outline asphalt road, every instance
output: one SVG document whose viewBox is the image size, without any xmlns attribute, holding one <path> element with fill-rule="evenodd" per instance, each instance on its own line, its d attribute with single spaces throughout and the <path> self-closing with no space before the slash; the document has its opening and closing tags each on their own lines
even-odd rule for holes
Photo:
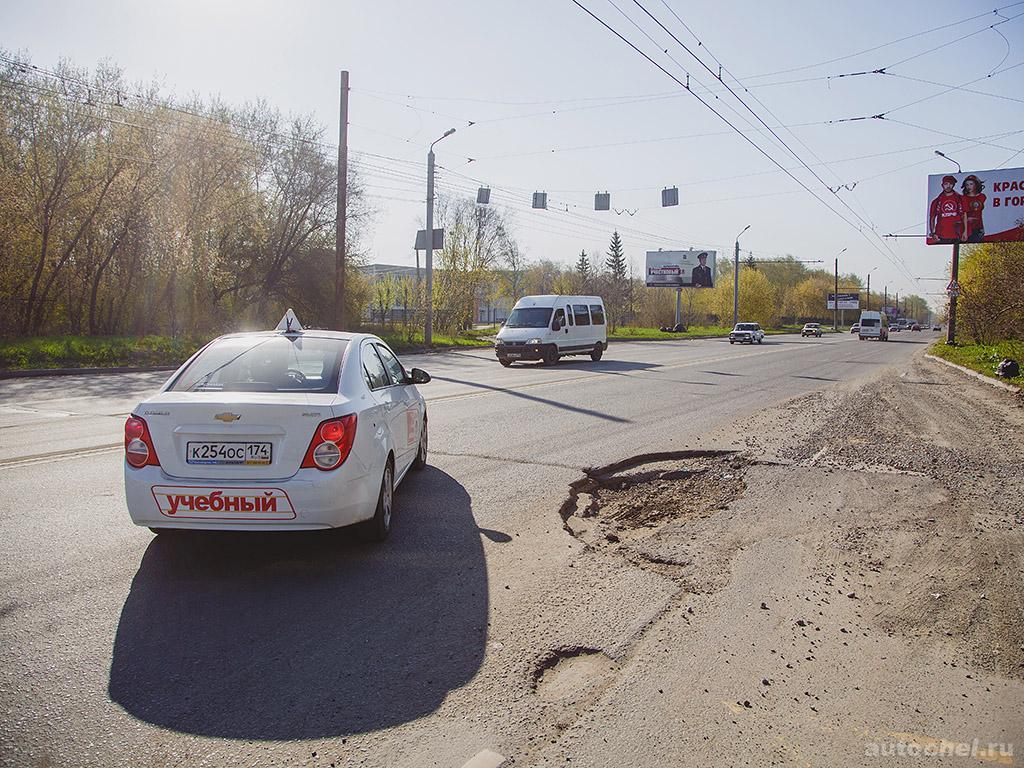
<svg viewBox="0 0 1024 768">
<path fill-rule="evenodd" d="M 579 357 L 550 368 L 527 364 L 502 369 L 488 350 L 406 357 L 405 363 L 431 372 L 433 382 L 422 387 L 431 421 L 430 467 L 408 479 L 396 494 L 395 533 L 383 547 L 367 547 L 348 534 L 223 534 L 167 540 L 131 525 L 123 503 L 121 429 L 132 406 L 166 378 L 159 373 L 0 381 L 0 517 L 4 534 L 0 541 L 0 763 L 7 765 L 187 765 L 208 764 L 458 765 L 502 740 L 503 700 L 524 696 L 502 649 L 513 641 L 542 653 L 561 630 L 558 605 L 537 598 L 581 545 L 563 532 L 556 509 L 581 469 L 652 451 L 699 447 L 706 432 L 791 397 L 866 375 L 919 351 L 935 334 L 903 333 L 882 345 L 839 334 L 818 339 L 770 336 L 762 346 L 732 346 L 721 340 L 613 344 L 599 364 Z M 643 586 L 637 584 L 638 599 L 624 612 L 613 597 L 588 608 L 593 631 L 627 634 L 644 618 Z"/>
</svg>

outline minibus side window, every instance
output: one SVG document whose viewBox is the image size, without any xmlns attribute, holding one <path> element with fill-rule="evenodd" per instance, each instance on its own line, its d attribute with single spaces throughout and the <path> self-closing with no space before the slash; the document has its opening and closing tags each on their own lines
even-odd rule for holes
<svg viewBox="0 0 1024 768">
<path fill-rule="evenodd" d="M 573 305 L 574 312 L 578 326 L 590 325 L 589 311 L 587 305 Z"/>
<path fill-rule="evenodd" d="M 568 325 L 573 327 L 574 323 L 574 318 L 572 310 L 570 305 L 566 305 L 565 310 L 566 315 L 568 319 Z"/>
<path fill-rule="evenodd" d="M 594 325 L 603 325 L 605 322 L 603 305 L 590 305 L 590 309 L 592 320 Z"/>
<path fill-rule="evenodd" d="M 557 323 L 559 327 L 564 328 L 566 324 L 566 320 L 564 311 L 560 308 L 555 310 L 552 327 Z"/>
</svg>

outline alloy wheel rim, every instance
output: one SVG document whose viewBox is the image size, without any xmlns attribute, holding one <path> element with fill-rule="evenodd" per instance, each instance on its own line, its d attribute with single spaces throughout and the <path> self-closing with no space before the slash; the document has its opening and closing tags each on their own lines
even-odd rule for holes
<svg viewBox="0 0 1024 768">
<path fill-rule="evenodd" d="M 385 529 L 389 529 L 391 520 L 392 508 L 392 494 L 391 471 L 390 466 L 385 471 L 383 495 L 383 521 Z"/>
</svg>

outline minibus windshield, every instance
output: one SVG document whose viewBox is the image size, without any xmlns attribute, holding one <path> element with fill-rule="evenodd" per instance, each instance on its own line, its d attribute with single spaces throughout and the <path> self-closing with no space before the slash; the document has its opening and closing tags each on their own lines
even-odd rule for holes
<svg viewBox="0 0 1024 768">
<path fill-rule="evenodd" d="M 511 328 L 543 328 L 548 326 L 552 312 L 552 308 L 538 307 L 530 308 L 517 308 L 512 311 L 506 323 L 506 327 Z"/>
</svg>

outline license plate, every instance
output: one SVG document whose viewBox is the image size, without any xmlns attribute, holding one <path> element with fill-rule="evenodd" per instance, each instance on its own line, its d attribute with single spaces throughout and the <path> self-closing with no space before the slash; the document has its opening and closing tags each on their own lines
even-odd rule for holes
<svg viewBox="0 0 1024 768">
<path fill-rule="evenodd" d="M 504 355 L 504 356 L 510 359 L 517 359 L 522 357 L 522 353 L 508 353 Z"/>
<path fill-rule="evenodd" d="M 188 442 L 186 453 L 186 462 L 190 464 L 211 465 L 270 465 L 272 457 L 272 444 L 268 442 Z"/>
</svg>

